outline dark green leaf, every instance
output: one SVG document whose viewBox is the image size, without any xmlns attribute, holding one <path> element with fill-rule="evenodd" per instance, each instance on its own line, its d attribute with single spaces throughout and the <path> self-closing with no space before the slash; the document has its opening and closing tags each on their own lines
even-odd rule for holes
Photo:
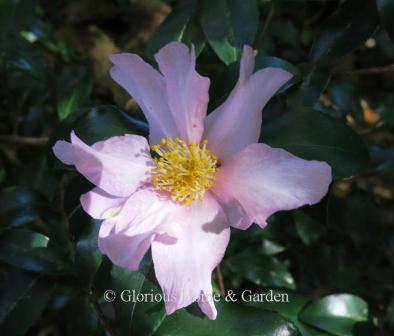
<svg viewBox="0 0 394 336">
<path fill-rule="evenodd" d="M 268 310 L 276 312 L 285 317 L 289 319 L 297 328 L 303 336 L 324 336 L 328 334 L 311 327 L 299 321 L 298 316 L 299 313 L 308 302 L 308 298 L 302 295 L 293 292 L 281 290 L 273 290 L 274 295 L 282 295 L 281 301 L 275 302 L 275 300 L 261 300 L 253 302 L 247 304 L 260 309 Z"/>
<path fill-rule="evenodd" d="M 295 287 L 295 283 L 293 278 L 286 265 L 274 257 L 265 255 L 261 255 L 252 250 L 247 250 L 237 255 L 233 256 L 226 260 L 225 264 L 228 266 L 231 271 L 241 275 L 250 281 L 260 286 L 268 287 L 272 286 L 277 287 L 284 287 L 294 289 Z"/>
<path fill-rule="evenodd" d="M 363 121 L 363 113 L 361 105 L 361 98 L 355 87 L 351 83 L 347 82 L 341 82 L 337 81 L 332 83 L 331 83 L 328 89 L 329 94 L 335 104 L 339 109 L 343 117 L 344 115 L 350 115 L 354 118 L 359 121 Z"/>
<path fill-rule="evenodd" d="M 386 94 L 382 96 L 376 109 L 376 112 L 378 112 L 385 123 L 387 123 L 389 126 L 394 127 L 394 94 Z"/>
<path fill-rule="evenodd" d="M 303 79 L 301 84 L 296 91 L 295 89 L 289 98 L 290 100 L 290 104 L 298 104 L 308 106 L 313 106 L 317 101 L 329 82 L 331 74 L 330 69 L 316 65 L 308 65 L 303 67 Z"/>
<path fill-rule="evenodd" d="M 158 327 L 162 322 L 166 316 L 164 311 L 163 302 L 152 302 L 141 302 L 133 301 L 133 294 L 135 298 L 138 294 L 155 294 L 160 293 L 155 285 L 149 281 L 143 273 L 136 271 L 134 272 L 126 269 L 113 266 L 111 273 L 113 288 L 117 294 L 117 298 L 114 302 L 116 319 L 119 322 L 117 327 L 121 335 L 137 334 L 140 335 L 151 335 Z M 120 296 L 122 293 L 125 301 L 121 300 Z M 127 302 L 128 298 L 132 301 Z"/>
<path fill-rule="evenodd" d="M 299 236 L 304 243 L 304 244 L 309 245 L 318 240 L 322 232 L 322 228 L 318 222 L 301 210 L 296 210 L 293 214 L 296 226 L 296 229 Z"/>
<path fill-rule="evenodd" d="M 16 336 L 25 334 L 30 326 L 34 324 L 45 308 L 52 292 L 53 285 L 43 279 L 38 275 L 14 269 L 4 275 L 0 279 L 0 288 L 5 289 L 0 297 L 0 334 Z"/>
<path fill-rule="evenodd" d="M 394 42 L 394 24 L 393 20 L 394 14 L 394 2 L 391 0 L 376 0 L 377 5 L 380 17 L 383 25 L 387 31 L 392 41 Z"/>
<path fill-rule="evenodd" d="M 300 318 L 303 322 L 331 333 L 342 336 L 353 335 L 353 331 L 356 324 L 360 322 L 364 322 L 368 320 L 368 307 L 366 302 L 362 299 L 356 296 L 349 294 L 333 294 L 317 300 L 306 307 L 300 314 Z"/>
<path fill-rule="evenodd" d="M 55 247 L 49 244 L 49 238 L 41 234 L 23 229 L 14 229 L 4 233 L 0 237 L 0 259 L 16 267 L 35 272 L 47 274 L 62 274 L 70 272 L 70 265 L 65 262 Z"/>
<path fill-rule="evenodd" d="M 179 41 L 188 44 L 189 46 L 193 44 L 195 46 L 197 55 L 201 52 L 205 44 L 205 38 L 199 23 L 196 12 L 197 6 L 197 0 L 187 0 L 185 1 L 179 1 L 173 10 L 157 30 L 149 42 L 148 47 L 149 54 L 152 55 L 156 53 L 161 47 L 173 41 Z"/>
<path fill-rule="evenodd" d="M 235 0 L 231 1 L 223 0 L 219 0 L 214 2 L 207 0 L 203 0 L 200 19 L 202 28 L 209 43 L 220 59 L 227 65 L 231 64 L 237 60 L 244 44 L 252 45 L 258 26 L 258 11 L 256 2 L 253 0 L 242 1 L 244 0 Z"/>
<path fill-rule="evenodd" d="M 319 32 L 315 39 L 311 52 L 311 57 L 313 61 L 317 61 L 325 63 L 333 63 L 353 50 L 358 47 L 372 35 L 378 27 L 379 20 L 374 0 L 367 0 L 363 1 L 355 0 L 347 0 L 329 17 L 327 21 L 322 24 Z"/>
<path fill-rule="evenodd" d="M 102 261 L 102 255 L 98 248 L 97 243 L 98 237 L 98 233 L 100 226 L 100 222 L 98 221 L 90 220 L 86 226 L 81 236 L 76 244 L 75 255 L 75 264 L 76 269 L 79 274 L 79 278 L 84 280 L 84 281 L 88 286 L 93 279 Z"/>
<path fill-rule="evenodd" d="M 104 140 L 112 136 L 117 136 L 127 134 L 132 134 L 147 135 L 148 127 L 146 122 L 138 120 L 126 114 L 114 106 L 105 105 L 88 109 L 84 109 L 72 114 L 67 118 L 66 118 L 52 137 L 50 142 L 53 143 L 57 140 L 62 139 L 69 139 L 70 133 L 73 129 L 76 133 L 76 134 L 89 144 L 102 140 Z"/>
<path fill-rule="evenodd" d="M 76 111 L 80 105 L 89 95 L 91 91 L 91 84 L 90 75 L 89 71 L 80 71 L 78 74 L 77 71 L 70 71 L 72 70 L 65 67 L 63 73 L 61 73 L 57 79 L 58 80 L 57 97 L 57 112 L 60 120 L 64 119 L 71 113 Z"/>
<path fill-rule="evenodd" d="M 363 171 L 369 167 L 370 163 L 368 152 L 362 139 L 355 132 L 342 122 L 315 110 L 298 108 L 298 111 L 292 111 L 268 124 L 266 124 L 262 131 L 264 142 L 274 147 L 280 147 L 285 149 L 296 155 L 305 159 L 326 161 L 333 168 L 333 176 L 338 179 L 355 175 Z"/>
<path fill-rule="evenodd" d="M 40 217 L 44 211 L 48 211 L 48 202 L 39 194 L 31 189 L 20 187 L 10 187 L 12 188 L 3 189 L 0 193 L 0 228 L 3 229 L 15 226 L 21 226 L 32 222 Z"/>
<path fill-rule="evenodd" d="M 166 318 L 155 334 L 158 336 L 181 336 L 185 335 L 192 336 L 203 336 L 207 335 L 224 336 L 229 336 L 250 335 L 259 336 L 300 335 L 296 328 L 291 322 L 274 312 L 264 311 L 255 308 L 233 303 L 217 302 L 216 305 L 218 312 L 218 316 L 216 320 L 212 321 L 200 316 L 195 315 L 187 310 L 181 310 Z"/>
<path fill-rule="evenodd" d="M 262 252 L 267 255 L 274 255 L 284 251 L 285 249 L 286 248 L 282 245 L 272 240 L 268 239 L 264 239 L 262 245 Z"/>
</svg>

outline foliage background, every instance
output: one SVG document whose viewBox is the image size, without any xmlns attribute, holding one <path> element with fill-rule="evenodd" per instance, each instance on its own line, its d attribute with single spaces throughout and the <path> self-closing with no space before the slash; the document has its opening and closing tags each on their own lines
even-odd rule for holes
<svg viewBox="0 0 394 336">
<path fill-rule="evenodd" d="M 182 0 L 178 1 L 94 0 L 0 0 L 0 335 L 270 335 L 391 335 L 394 331 L 394 210 L 393 206 L 394 158 L 394 56 L 394 2 L 389 0 L 266 1 L 262 0 Z M 100 223 L 89 218 L 79 207 L 79 195 L 92 187 L 72 169 L 59 163 L 50 151 L 56 139 L 68 138 L 71 128 L 88 143 L 125 133 L 147 134 L 146 124 L 138 107 L 108 76 L 108 54 L 119 50 L 135 52 L 150 60 L 157 49 L 173 39 L 194 44 L 199 55 L 198 70 L 212 78 L 210 111 L 225 98 L 237 78 L 239 56 L 243 44 L 251 44 L 258 50 L 257 68 L 272 66 L 287 69 L 296 75 L 270 102 L 264 112 L 263 142 L 284 148 L 304 158 L 326 160 L 333 167 L 335 179 L 329 193 L 320 204 L 272 216 L 267 230 L 252 228 L 244 232 L 233 230 L 231 242 L 221 266 L 225 287 L 239 293 L 246 288 L 257 292 L 273 289 L 290 294 L 290 303 L 218 304 L 219 316 L 214 323 L 202 318 L 195 306 L 166 317 L 161 304 L 105 302 L 102 295 L 106 289 L 134 289 L 145 293 L 158 291 L 148 255 L 140 272 L 131 272 L 113 266 L 97 249 L 97 233 Z M 213 275 L 214 289 L 219 291 L 217 273 Z"/>
</svg>

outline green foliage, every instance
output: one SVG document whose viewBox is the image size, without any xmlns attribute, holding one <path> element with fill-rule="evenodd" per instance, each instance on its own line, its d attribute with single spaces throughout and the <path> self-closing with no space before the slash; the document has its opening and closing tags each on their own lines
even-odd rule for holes
<svg viewBox="0 0 394 336">
<path fill-rule="evenodd" d="M 357 323 L 366 322 L 368 319 L 368 312 L 367 303 L 360 298 L 349 294 L 337 294 L 324 297 L 310 304 L 301 312 L 300 317 L 302 321 L 318 328 L 337 335 L 352 335 Z"/>
<path fill-rule="evenodd" d="M 392 72 L 389 67 L 367 75 L 357 69 L 388 66 L 394 57 L 394 2 L 389 0 L 275 1 L 238 0 L 119 1 L 62 1 L 0 0 L 0 335 L 41 335 L 51 330 L 60 335 L 219 335 L 293 335 L 312 336 L 392 334 L 394 330 L 393 241 L 394 102 Z M 98 249 L 97 238 L 101 222 L 91 219 L 80 206 L 79 196 L 91 189 L 92 185 L 54 157 L 50 147 L 59 139 L 68 140 L 72 130 L 88 144 L 126 133 L 148 136 L 148 126 L 141 112 L 109 78 L 108 54 L 121 50 L 138 53 L 153 62 L 153 54 L 170 41 L 180 41 L 196 48 L 198 72 L 211 78 L 209 113 L 222 103 L 237 82 L 240 57 L 245 43 L 256 49 L 256 71 L 272 66 L 289 71 L 294 76 L 264 108 L 261 140 L 271 146 L 283 148 L 305 159 L 327 161 L 331 166 L 335 180 L 326 196 L 319 204 L 272 215 L 265 230 L 254 225 L 246 231 L 234 230 L 221 267 L 225 287 L 237 294 L 238 302 L 227 302 L 223 296 L 217 304 L 218 318 L 213 322 L 203 316 L 196 304 L 167 316 L 163 302 L 123 302 L 119 296 L 125 290 L 139 294 L 162 295 L 154 275 L 150 254 L 146 256 L 139 271 L 133 272 L 113 265 Z M 288 295 L 288 302 L 262 301 L 243 302 L 238 298 L 246 290 L 256 293 L 274 292 Z M 218 293 L 220 280 L 214 271 L 212 288 Z M 114 290 L 115 301 L 105 301 L 104 292 Z"/>
<path fill-rule="evenodd" d="M 351 176 L 369 168 L 369 158 L 367 149 L 361 138 L 350 128 L 340 121 L 315 110 L 307 108 L 297 108 L 268 125 L 263 131 L 263 141 L 274 147 L 279 147 L 284 148 L 296 155 L 308 159 L 314 159 L 328 162 L 332 168 L 334 178 L 342 178 Z"/>
</svg>

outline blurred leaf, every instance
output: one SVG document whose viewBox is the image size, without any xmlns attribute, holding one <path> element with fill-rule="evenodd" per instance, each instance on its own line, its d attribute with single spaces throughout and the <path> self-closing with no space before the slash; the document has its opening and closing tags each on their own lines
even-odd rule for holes
<svg viewBox="0 0 394 336">
<path fill-rule="evenodd" d="M 353 116 L 356 120 L 361 121 L 363 120 L 363 113 L 361 105 L 361 99 L 355 87 L 349 82 L 340 82 L 336 81 L 331 83 L 328 89 L 330 96 L 335 104 L 340 110 L 343 116 L 348 115 Z"/>
<path fill-rule="evenodd" d="M 58 187 L 58 182 L 53 173 L 48 166 L 48 162 L 47 157 L 43 156 L 29 162 L 22 167 L 21 171 L 19 171 L 17 177 L 18 185 L 26 187 L 27 193 L 30 188 L 36 191 L 45 196 L 49 199 L 52 199 Z"/>
<path fill-rule="evenodd" d="M 154 55 L 160 48 L 173 41 L 179 41 L 185 43 L 191 47 L 192 43 L 195 47 L 197 56 L 202 51 L 205 45 L 205 38 L 196 13 L 197 5 L 197 0 L 186 0 L 182 1 L 179 1 L 173 10 L 155 32 L 148 44 L 148 50 L 150 55 Z"/>
<path fill-rule="evenodd" d="M 394 24 L 393 20 L 394 14 L 394 2 L 391 0 L 376 0 L 376 2 L 380 16 L 382 23 L 382 24 L 387 31 L 392 41 L 394 42 Z"/>
<path fill-rule="evenodd" d="M 277 295 L 279 294 L 287 296 L 287 299 L 282 302 L 268 301 L 269 300 L 251 302 L 248 304 L 260 309 L 268 310 L 276 312 L 285 317 L 289 319 L 297 328 L 300 332 L 302 336 L 322 336 L 329 335 L 319 330 L 314 328 L 312 328 L 298 320 L 298 316 L 299 312 L 304 308 L 308 301 L 308 298 L 300 294 L 288 291 L 280 290 L 274 290 L 273 292 Z"/>
<path fill-rule="evenodd" d="M 146 294 L 155 294 L 160 293 L 155 285 L 150 282 L 142 272 L 129 270 L 115 266 L 112 267 L 111 275 L 113 288 L 118 296 L 114 302 L 116 319 L 118 322 L 117 327 L 122 335 L 136 334 L 141 335 L 151 335 L 158 327 L 166 317 L 163 305 L 163 303 L 152 301 L 154 302 L 129 302 L 121 300 L 120 296 L 123 291 L 126 299 L 131 295 Z"/>
<path fill-rule="evenodd" d="M 264 311 L 254 308 L 234 303 L 216 302 L 218 313 L 217 319 L 212 321 L 206 318 L 194 314 L 186 310 L 180 310 L 165 319 L 157 331 L 155 335 L 160 336 L 180 336 L 184 335 L 193 336 L 203 336 L 207 335 L 224 336 L 229 336 L 250 335 L 259 336 L 300 335 L 296 328 L 291 322 L 274 312 Z"/>
<path fill-rule="evenodd" d="M 80 138 L 90 144 L 114 136 L 129 134 L 147 135 L 148 131 L 147 123 L 132 117 L 123 112 L 114 106 L 108 105 L 104 105 L 88 109 L 83 109 L 72 114 L 62 122 L 51 138 L 50 144 L 54 144 L 55 141 L 61 139 L 69 139 L 70 133 L 73 129 Z"/>
<path fill-rule="evenodd" d="M 377 171 L 383 172 L 386 171 L 394 171 L 394 148 L 390 147 L 386 147 L 374 146 L 370 148 L 370 153 L 374 168 Z"/>
<path fill-rule="evenodd" d="M 57 112 L 60 120 L 65 119 L 70 113 L 75 112 L 80 105 L 89 95 L 91 91 L 91 82 L 90 73 L 86 70 L 79 73 L 81 74 L 76 73 L 76 71 L 72 71 L 67 68 L 63 68 L 63 73 L 58 77 L 57 98 Z"/>
<path fill-rule="evenodd" d="M 305 245 L 309 245 L 318 240 L 321 235 L 322 231 L 322 227 L 321 227 L 319 222 L 318 222 L 301 210 L 295 210 L 293 214 L 296 226 L 297 233 Z"/>
<path fill-rule="evenodd" d="M 102 261 L 102 255 L 99 249 L 97 244 L 99 228 L 101 223 L 98 221 L 90 220 L 84 230 L 81 236 L 78 240 L 76 244 L 75 253 L 75 264 L 76 270 L 79 274 L 79 278 L 82 279 L 89 286 L 95 275 Z"/>
<path fill-rule="evenodd" d="M 394 296 L 390 301 L 390 302 L 387 308 L 386 315 L 386 319 L 391 327 L 392 329 L 394 326 Z"/>
<path fill-rule="evenodd" d="M 304 66 L 302 70 L 303 74 L 303 79 L 298 89 L 293 91 L 289 97 L 291 104 L 298 104 L 312 107 L 318 100 L 320 96 L 325 89 L 330 79 L 331 75 L 329 68 L 316 65 L 308 65 L 310 64 Z"/>
<path fill-rule="evenodd" d="M 72 296 L 68 302 L 64 310 L 64 314 L 62 311 L 62 316 L 67 323 L 65 327 L 66 327 L 66 335 L 80 336 L 93 335 L 100 335 L 99 331 L 101 326 L 97 313 L 94 309 L 88 298 L 84 292 L 74 290 L 71 292 Z"/>
<path fill-rule="evenodd" d="M 48 210 L 48 202 L 38 193 L 28 188 L 18 187 L 11 187 L 0 191 L 0 227 L 2 230 L 9 227 L 20 226 L 27 224 L 41 217 L 43 212 Z"/>
<path fill-rule="evenodd" d="M 311 52 L 311 60 L 326 63 L 333 63 L 353 50 L 358 47 L 372 35 L 378 27 L 379 21 L 375 1 L 371 0 L 360 1 L 358 0 L 347 0 L 322 24 L 319 32 L 314 41 Z"/>
<path fill-rule="evenodd" d="M 308 298 L 300 294 L 295 293 L 290 291 L 280 290 L 272 290 L 273 295 L 282 295 L 285 299 L 277 303 L 275 300 L 264 300 L 252 302 L 248 304 L 261 309 L 274 311 L 279 313 L 282 315 L 292 319 L 297 318 L 298 314 L 308 301 Z"/>
<path fill-rule="evenodd" d="M 53 290 L 53 284 L 43 279 L 38 275 L 14 269 L 0 276 L 0 287 L 5 289 L 0 298 L 0 335 L 10 335 L 14 336 L 25 335 L 30 326 L 34 324 L 45 308 Z"/>
<path fill-rule="evenodd" d="M 260 255 L 252 250 L 245 250 L 245 251 L 229 258 L 225 262 L 231 271 L 241 275 L 250 281 L 260 286 L 268 287 L 272 286 L 277 287 L 284 287 L 294 289 L 295 287 L 295 283 L 293 278 L 286 265 L 274 257 L 265 255 Z"/>
<path fill-rule="evenodd" d="M 281 147 L 304 159 L 325 161 L 332 167 L 334 178 L 339 179 L 355 175 L 368 168 L 370 164 L 368 152 L 362 139 L 350 128 L 342 122 L 338 120 L 323 114 L 318 111 L 306 108 L 302 109 L 297 106 L 297 111 L 292 111 L 268 124 L 266 124 L 262 131 L 264 142 L 274 147 Z"/>
<path fill-rule="evenodd" d="M 383 95 L 381 99 L 379 101 L 378 105 L 376 109 L 376 112 L 378 112 L 384 121 L 386 123 L 392 127 L 394 127 L 394 94 L 390 93 Z"/>
<path fill-rule="evenodd" d="M 14 229 L 4 233 L 0 237 L 0 259 L 16 267 L 35 272 L 53 275 L 64 274 L 71 271 L 70 265 L 66 263 L 53 246 L 49 246 L 49 238 L 41 234 L 23 229 Z"/>
<path fill-rule="evenodd" d="M 0 58 L 1 60 L 2 53 L 6 51 L 8 43 L 13 43 L 12 39 L 22 30 L 30 28 L 37 19 L 36 14 L 36 8 L 37 8 L 35 0 L 2 0 L 0 3 L 0 43 L 1 49 Z"/>
<path fill-rule="evenodd" d="M 226 0 L 218 0 L 214 2 L 207 0 L 203 0 L 200 19 L 202 28 L 209 43 L 219 58 L 227 65 L 231 64 L 237 60 L 240 54 L 243 45 L 252 45 L 258 26 L 258 10 L 256 0 L 234 0 L 230 1 Z"/>
<path fill-rule="evenodd" d="M 303 322 L 331 333 L 342 336 L 353 335 L 354 326 L 359 322 L 364 322 L 368 320 L 368 307 L 366 302 L 362 299 L 356 296 L 349 294 L 333 294 L 317 300 L 306 307 L 300 314 L 300 318 Z"/>
<path fill-rule="evenodd" d="M 262 252 L 267 255 L 274 255 L 283 252 L 285 249 L 286 248 L 282 245 L 272 240 L 266 239 L 264 239 L 262 245 Z"/>
</svg>

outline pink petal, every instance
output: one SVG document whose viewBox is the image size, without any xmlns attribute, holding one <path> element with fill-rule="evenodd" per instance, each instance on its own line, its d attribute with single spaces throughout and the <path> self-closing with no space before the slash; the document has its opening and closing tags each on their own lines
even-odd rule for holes
<svg viewBox="0 0 394 336">
<path fill-rule="evenodd" d="M 167 198 L 162 197 L 154 191 L 147 189 L 143 189 L 134 193 L 126 202 L 118 216 L 105 221 L 100 229 L 99 236 L 99 247 L 111 260 L 116 265 L 134 270 L 138 269 L 138 267 L 143 257 L 149 248 L 152 240 L 156 237 L 170 243 L 174 243 L 175 239 L 167 236 L 165 233 L 165 228 L 172 225 L 180 225 L 177 214 L 181 211 L 182 207 Z"/>
<path fill-rule="evenodd" d="M 151 234 L 144 234 L 133 236 L 129 236 L 125 234 L 115 233 L 116 221 L 116 217 L 105 220 L 101 225 L 98 240 L 98 246 L 102 253 L 107 255 L 113 263 L 119 266 L 133 270 L 137 270 L 143 257 L 149 248 L 153 237 Z"/>
<path fill-rule="evenodd" d="M 149 124 L 150 134 L 149 138 L 152 145 L 160 142 L 161 138 L 166 137 L 174 137 L 178 136 L 175 124 L 168 107 L 165 83 L 163 76 L 137 55 L 125 53 L 111 55 L 110 59 L 114 65 L 110 72 L 111 77 L 131 95 L 141 108 Z"/>
<path fill-rule="evenodd" d="M 130 195 L 150 178 L 150 170 L 153 165 L 149 150 L 149 146 L 146 140 L 142 137 L 134 135 L 128 135 L 121 137 L 111 138 L 90 147 L 83 142 L 72 131 L 71 138 L 73 153 L 73 162 L 77 170 L 87 178 L 91 182 L 106 192 L 114 196 L 125 197 Z"/>
<path fill-rule="evenodd" d="M 211 275 L 212 271 L 222 259 L 229 240 L 230 232 L 226 218 L 219 205 L 211 195 L 207 192 L 205 201 L 194 201 L 188 206 L 183 206 L 183 221 L 177 225 L 172 225 L 168 234 L 177 238 L 176 243 L 170 244 L 155 239 L 152 244 L 152 254 L 156 277 L 165 295 L 169 299 L 166 303 L 166 310 L 169 315 L 176 310 L 189 305 L 196 300 L 200 300 L 200 306 L 210 319 L 215 319 L 216 311 L 213 301 L 209 300 L 212 296 Z M 208 300 L 202 300 L 204 295 Z"/>
<path fill-rule="evenodd" d="M 199 141 L 203 133 L 203 120 L 206 115 L 209 97 L 208 93 L 210 82 L 208 78 L 200 76 L 195 70 L 195 52 L 193 46 L 190 53 L 187 46 L 178 42 L 172 42 L 159 50 L 155 57 L 159 65 L 160 70 L 164 76 L 165 80 L 169 107 L 179 133 L 180 138 L 186 141 Z"/>
<path fill-rule="evenodd" d="M 74 164 L 72 146 L 69 142 L 62 140 L 58 141 L 57 141 L 53 147 L 53 151 L 56 157 L 64 163 L 68 165 L 70 165 Z"/>
<path fill-rule="evenodd" d="M 242 58 L 239 79 L 236 85 L 225 102 L 205 118 L 205 131 L 204 138 L 208 140 L 208 146 L 213 153 L 221 159 L 236 153 L 247 145 L 258 142 L 261 127 L 262 117 L 261 111 L 270 98 L 275 94 L 278 89 L 292 77 L 290 73 L 281 69 L 275 68 L 267 68 L 260 70 L 251 75 L 254 65 L 253 50 L 249 47 L 245 46 Z"/>
<path fill-rule="evenodd" d="M 263 227 L 268 217 L 277 211 L 294 209 L 307 204 L 314 204 L 320 201 L 327 192 L 332 178 L 330 166 L 324 162 L 303 160 L 282 149 L 272 148 L 264 144 L 252 144 L 224 161 L 217 174 L 217 178 L 213 190 L 226 211 L 234 205 L 239 203 L 245 210 L 245 214 L 242 219 L 242 213 L 238 211 L 238 216 L 228 216 L 233 226 L 245 229 L 253 222 Z"/>
<path fill-rule="evenodd" d="M 80 199 L 82 207 L 89 215 L 96 219 L 104 219 L 112 217 L 118 213 L 121 209 L 122 205 L 125 203 L 126 199 L 113 196 L 98 188 L 95 188 L 87 193 L 81 195 Z"/>
</svg>

